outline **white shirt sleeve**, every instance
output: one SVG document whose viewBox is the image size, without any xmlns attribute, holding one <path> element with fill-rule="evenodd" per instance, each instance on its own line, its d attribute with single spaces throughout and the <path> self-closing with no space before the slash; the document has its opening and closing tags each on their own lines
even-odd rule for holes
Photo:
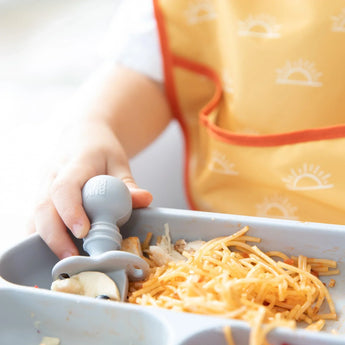
<svg viewBox="0 0 345 345">
<path fill-rule="evenodd" d="M 157 26 L 154 14 L 153 4 L 152 0 L 122 0 L 111 23 L 109 32 L 106 39 L 106 52 L 107 58 L 116 63 L 119 63 L 127 67 L 144 74 L 156 81 L 160 82 L 164 81 L 160 45 Z"/>
</svg>

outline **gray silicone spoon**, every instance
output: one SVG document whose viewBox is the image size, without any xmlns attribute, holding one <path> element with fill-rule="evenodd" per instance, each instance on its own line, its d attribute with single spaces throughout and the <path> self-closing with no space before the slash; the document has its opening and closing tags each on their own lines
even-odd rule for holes
<svg viewBox="0 0 345 345">
<path fill-rule="evenodd" d="M 145 260 L 136 255 L 121 250 L 122 235 L 120 234 L 119 227 L 128 221 L 132 211 L 132 204 L 130 192 L 127 187 L 120 179 L 106 175 L 100 175 L 94 177 L 87 181 L 82 190 L 82 198 L 84 208 L 89 218 L 91 225 L 90 231 L 83 241 L 83 248 L 91 256 L 74 256 L 66 258 L 60 261 L 53 267 L 52 272 L 53 280 L 56 280 L 60 274 L 65 273 L 72 275 L 85 271 L 97 271 L 105 273 L 115 282 L 118 287 L 122 302 L 126 300 L 128 291 L 128 279 L 132 281 L 144 280 L 149 271 L 149 265 Z"/>
</svg>

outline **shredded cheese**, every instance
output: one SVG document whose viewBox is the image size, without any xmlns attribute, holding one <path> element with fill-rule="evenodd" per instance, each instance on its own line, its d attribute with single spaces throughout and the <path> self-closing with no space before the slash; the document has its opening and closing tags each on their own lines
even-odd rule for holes
<svg viewBox="0 0 345 345">
<path fill-rule="evenodd" d="M 337 316 L 333 302 L 327 288 L 319 279 L 318 275 L 326 275 L 337 274 L 336 261 L 310 258 L 304 256 L 290 257 L 283 253 L 274 251 L 264 253 L 255 245 L 250 245 L 247 241 L 259 243 L 261 239 L 245 235 L 250 228 L 245 227 L 231 236 L 216 238 L 204 243 L 201 247 L 194 252 L 188 254 L 184 260 L 172 260 L 160 266 L 152 265 L 150 275 L 146 281 L 131 283 L 128 301 L 137 304 L 154 306 L 179 311 L 218 316 L 247 321 L 251 326 L 250 345 L 262 345 L 269 330 L 280 326 L 294 328 L 299 320 L 307 323 L 310 330 L 321 330 L 327 319 L 335 320 Z M 322 314 L 318 311 L 324 304 L 328 305 L 328 312 Z M 231 344 L 230 335 L 227 329 L 226 334 L 227 341 Z M 165 243 L 170 246 L 170 242 L 165 237 Z"/>
<path fill-rule="evenodd" d="M 236 345 L 234 341 L 232 336 L 232 332 L 230 326 L 225 326 L 223 329 L 224 335 L 226 342 L 227 345 Z"/>
</svg>

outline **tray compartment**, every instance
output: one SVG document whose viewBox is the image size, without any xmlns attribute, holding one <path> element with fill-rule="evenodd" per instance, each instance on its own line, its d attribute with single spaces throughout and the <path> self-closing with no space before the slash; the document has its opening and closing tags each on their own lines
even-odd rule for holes
<svg viewBox="0 0 345 345">
<path fill-rule="evenodd" d="M 285 329 L 278 329 L 273 331 L 269 334 L 267 339 L 270 345 L 305 345 L 309 344 L 316 345 L 344 345 L 345 341 L 344 339 L 324 333 L 316 333 L 300 330 L 293 331 Z M 228 345 L 224 332 L 224 325 L 201 330 L 187 337 L 177 344 L 179 345 Z M 236 345 L 248 345 L 249 341 L 249 329 L 244 325 L 233 323 L 235 324 L 230 323 L 227 325 L 231 327 L 232 337 Z"/>
<path fill-rule="evenodd" d="M 156 335 L 150 338 L 150 344 L 188 345 L 199 344 L 223 345 L 224 340 L 220 331 L 224 324 L 230 324 L 235 338 L 238 345 L 247 345 L 249 329 L 245 323 L 211 317 L 168 311 L 106 301 L 100 302 L 84 297 L 55 293 L 47 290 L 51 284 L 51 269 L 58 260 L 38 235 L 34 235 L 5 252 L 0 258 L 0 275 L 6 281 L 0 282 L 0 303 L 7 308 L 1 308 L 0 332 L 5 332 L 7 328 L 14 330 L 20 328 L 30 335 L 25 338 L 26 342 L 20 343 L 14 335 L 8 335 L 8 344 L 38 345 L 44 330 L 48 336 L 57 336 L 61 333 L 69 337 L 62 345 L 75 345 L 69 339 L 88 345 L 88 342 L 81 342 L 84 332 L 95 334 L 107 334 L 108 338 L 94 338 L 92 344 L 99 340 L 102 345 L 115 344 L 114 339 L 119 344 L 149 344 L 140 339 L 128 338 L 134 336 L 129 328 L 123 324 L 118 329 L 120 336 L 116 337 L 108 332 L 114 331 L 114 315 L 123 310 L 132 311 L 128 315 L 139 314 L 136 326 L 147 319 L 149 325 L 141 324 L 145 336 L 148 329 Z M 145 239 L 147 232 L 153 232 L 155 238 L 164 233 L 164 225 L 168 224 L 173 241 L 182 238 L 189 240 L 208 240 L 215 237 L 229 235 L 248 225 L 250 229 L 248 235 L 260 237 L 263 241 L 258 246 L 263 250 L 280 250 L 289 255 L 301 255 L 336 260 L 341 273 L 337 276 L 321 278 L 326 284 L 331 277 L 337 281 L 335 287 L 329 290 L 335 303 L 338 316 L 338 321 L 328 321 L 325 330 L 319 333 L 314 333 L 301 330 L 295 331 L 276 330 L 270 334 L 269 340 L 272 345 L 281 345 L 285 342 L 291 345 L 313 344 L 318 345 L 345 345 L 345 250 L 345 226 L 279 220 L 180 210 L 153 208 L 134 210 L 128 223 L 121 227 L 122 237 L 139 236 L 141 240 Z M 70 317 L 67 323 L 67 304 L 85 321 L 82 325 L 77 318 Z M 40 333 L 32 326 L 38 321 L 45 327 L 40 329 Z M 30 317 L 32 312 L 36 315 L 40 315 L 40 320 L 34 320 Z M 82 241 L 74 240 L 82 253 Z M 11 308 L 18 311 L 10 311 L 8 319 L 4 310 Z M 102 320 L 111 326 L 105 330 Z M 45 309 L 36 307 L 44 301 Z M 38 285 L 41 289 L 33 289 L 33 285 Z M 5 289 L 1 289 L 1 285 L 5 285 Z M 335 331 L 338 335 L 330 334 Z"/>
<path fill-rule="evenodd" d="M 39 345 L 44 336 L 60 338 L 61 345 L 74 345 L 78 344 L 89 345 L 99 344 L 106 345 L 168 345 L 170 337 L 170 326 L 157 315 L 148 310 L 128 307 L 124 308 L 114 302 L 94 300 L 84 297 L 64 296 L 60 293 L 51 294 L 37 289 L 26 289 L 18 291 L 10 288 L 2 288 L 0 292 L 0 332 L 2 345 Z"/>
</svg>

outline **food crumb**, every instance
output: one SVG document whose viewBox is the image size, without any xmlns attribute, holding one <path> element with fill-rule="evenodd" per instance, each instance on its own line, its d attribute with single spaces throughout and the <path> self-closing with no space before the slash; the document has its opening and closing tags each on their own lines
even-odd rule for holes
<svg viewBox="0 0 345 345">
<path fill-rule="evenodd" d="M 329 283 L 329 287 L 334 287 L 336 282 L 334 279 L 330 279 Z"/>
<path fill-rule="evenodd" d="M 60 339 L 55 337 L 43 337 L 43 339 L 41 341 L 40 345 L 59 345 L 60 343 Z"/>
</svg>

